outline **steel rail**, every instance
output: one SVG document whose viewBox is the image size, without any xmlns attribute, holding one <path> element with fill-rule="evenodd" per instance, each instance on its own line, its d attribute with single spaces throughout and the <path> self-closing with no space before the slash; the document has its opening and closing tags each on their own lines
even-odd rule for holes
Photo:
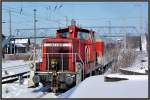
<svg viewBox="0 0 150 100">
<path fill-rule="evenodd" d="M 31 71 L 26 71 L 24 72 L 15 74 L 2 77 L 2 80 L 5 79 L 9 78 L 14 77 L 20 76 L 30 72 Z"/>
</svg>

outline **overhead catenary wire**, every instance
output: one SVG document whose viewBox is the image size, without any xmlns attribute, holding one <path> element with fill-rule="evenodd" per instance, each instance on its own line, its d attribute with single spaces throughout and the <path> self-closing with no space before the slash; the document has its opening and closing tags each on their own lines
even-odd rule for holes
<svg viewBox="0 0 150 100">
<path fill-rule="evenodd" d="M 41 17 L 38 16 L 39 19 L 40 17 L 40 20 L 44 21 L 48 21 L 53 22 L 59 24 L 64 25 L 66 25 L 62 23 L 58 20 L 54 20 L 50 19 L 52 20 L 47 20 L 46 18 L 39 16 Z M 20 14 L 27 17 L 31 16 L 32 15 L 26 14 Z M 12 10 L 13 13 L 15 13 L 19 14 L 19 12 Z M 7 10 L 8 12 L 8 9 L 4 9 L 2 10 Z"/>
<path fill-rule="evenodd" d="M 66 24 L 60 22 L 65 20 L 67 22 L 65 18 L 56 20 L 47 20 L 46 18 L 39 16 L 38 17 L 40 20 L 38 22 L 49 24 L 49 22 L 57 23 L 59 25 L 57 26 L 64 25 L 66 26 Z M 96 18 L 91 18 L 93 19 L 87 18 L 79 18 L 81 19 L 77 19 L 75 20 L 80 20 L 91 21 L 95 21 L 103 19 L 103 18 L 99 18 L 100 19 Z M 19 16 L 23 16 L 22 15 L 27 17 L 32 15 L 28 14 L 24 14 L 24 13 Z M 19 14 L 19 12 L 17 11 L 12 10 L 14 11 L 12 12 L 16 12 L 14 13 Z M 112 19 L 119 19 L 117 18 L 110 18 Z M 132 19 L 137 19 L 133 17 L 134 18 L 129 18 Z M 108 18 L 104 18 L 105 19 L 110 19 Z M 69 18 L 66 19 L 69 20 Z M 121 18 L 120 17 L 120 19 L 121 19 Z M 17 23 L 17 22 L 16 21 L 16 23 Z M 19 23 L 19 22 L 18 21 L 18 23 Z"/>
<path fill-rule="evenodd" d="M 113 19 L 114 21 L 114 19 L 118 20 L 120 20 L 118 19 L 123 20 L 123 18 L 79 18 L 81 19 L 76 18 L 75 20 L 80 20 L 85 21 L 83 20 L 88 21 L 95 21 L 105 19 Z M 63 17 L 65 18 L 61 19 L 55 20 L 50 19 L 52 20 L 49 20 L 43 17 L 40 17 L 38 16 L 40 19 L 41 20 L 46 22 L 49 21 L 59 24 L 64 25 L 66 25 L 60 22 L 61 21 L 66 21 L 65 16 L 66 18 L 65 14 Z M 127 17 L 129 18 L 125 18 L 129 20 L 130 19 L 135 20 L 139 18 L 137 17 Z M 22 15 L 27 17 L 28 16 L 32 16 L 28 14 L 20 14 Z M 13 10 L 12 12 L 17 13 L 15 14 L 19 14 L 19 10 L 18 12 Z M 2 9 L 5 10 L 9 10 L 7 9 Z M 61 14 L 62 16 L 62 13 L 58 13 Z M 67 20 L 69 20 L 68 17 Z M 145 20 L 146 22 L 146 19 Z"/>
</svg>

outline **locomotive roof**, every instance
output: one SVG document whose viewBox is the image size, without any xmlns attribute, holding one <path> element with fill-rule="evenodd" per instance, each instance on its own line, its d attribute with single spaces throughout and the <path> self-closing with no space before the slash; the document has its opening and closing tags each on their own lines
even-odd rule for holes
<svg viewBox="0 0 150 100">
<path fill-rule="evenodd" d="M 91 32 L 93 30 L 85 29 L 80 27 L 74 26 L 75 27 L 80 31 L 89 32 Z M 68 31 L 70 26 L 69 27 L 63 28 L 58 29 L 57 32 Z M 93 31 L 93 32 L 94 32 L 95 31 Z"/>
</svg>

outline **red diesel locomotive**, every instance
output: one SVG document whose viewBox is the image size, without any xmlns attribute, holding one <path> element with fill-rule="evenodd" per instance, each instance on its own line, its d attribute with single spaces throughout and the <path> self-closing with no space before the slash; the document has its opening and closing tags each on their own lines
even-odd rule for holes
<svg viewBox="0 0 150 100">
<path fill-rule="evenodd" d="M 97 41 L 95 40 L 94 31 L 81 28 L 80 28 L 75 25 L 75 21 L 72 21 L 72 25 L 62 29 L 58 29 L 56 33 L 56 37 L 54 38 L 47 38 L 43 39 L 42 46 L 42 62 L 38 63 L 36 67 L 35 77 L 34 75 L 33 80 L 33 81 L 36 85 L 40 82 L 45 86 L 49 86 L 52 91 L 55 92 L 60 89 L 67 89 L 67 88 L 79 83 L 86 77 L 91 74 L 92 74 L 92 72 L 98 69 L 97 64 L 97 58 L 101 56 L 103 53 L 103 42 Z"/>
</svg>

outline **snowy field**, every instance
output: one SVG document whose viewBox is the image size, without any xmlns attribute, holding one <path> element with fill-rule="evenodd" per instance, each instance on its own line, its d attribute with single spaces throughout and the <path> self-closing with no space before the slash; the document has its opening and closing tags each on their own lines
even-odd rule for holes
<svg viewBox="0 0 150 100">
<path fill-rule="evenodd" d="M 148 76 L 146 75 L 127 75 L 122 75 L 122 77 L 125 77 L 129 79 L 129 80 L 120 81 L 114 82 L 105 82 L 104 79 L 104 75 L 98 75 L 96 76 L 92 76 L 86 79 L 78 85 L 66 92 L 57 96 L 53 93 L 47 93 L 47 88 L 42 87 L 41 83 L 40 86 L 36 88 L 28 88 L 28 82 L 26 79 L 22 85 L 21 85 L 17 82 L 9 84 L 3 84 L 2 87 L 2 97 L 5 98 L 147 98 L 148 96 Z"/>
<path fill-rule="evenodd" d="M 25 72 L 30 71 L 31 62 L 33 61 L 16 60 L 3 60 L 2 63 L 2 77 L 8 76 L 21 73 Z M 42 59 L 41 54 L 41 50 L 37 49 L 38 58 L 37 56 L 38 59 L 35 61 L 37 62 L 41 62 L 42 61 L 41 57 Z M 32 55 L 30 52 L 28 53 Z"/>
<path fill-rule="evenodd" d="M 12 61 L 6 61 L 4 62 L 3 60 L 2 65 L 2 77 L 8 76 L 21 73 L 26 72 L 30 70 L 30 66 L 29 68 L 30 62 L 28 61 L 26 62 L 22 60 L 16 60 Z"/>
<path fill-rule="evenodd" d="M 3 84 L 2 87 L 2 98 L 39 98 L 43 96 L 43 95 L 47 90 L 47 88 L 44 88 L 40 83 L 40 86 L 36 88 L 28 88 L 28 82 L 27 78 L 21 86 L 17 80 L 15 83 L 7 84 Z M 53 96 L 54 98 L 54 95 Z"/>
<path fill-rule="evenodd" d="M 94 76 L 90 77 L 85 80 L 80 84 L 69 91 L 57 97 L 66 98 L 147 98 L 148 96 L 148 77 L 147 75 L 143 76 L 146 78 L 138 78 L 135 80 L 129 80 L 114 82 L 104 82 L 104 76 L 102 75 L 97 75 L 99 76 Z M 138 77 L 137 75 L 136 77 Z"/>
<path fill-rule="evenodd" d="M 148 54 L 147 53 L 143 51 L 143 52 L 140 53 L 137 57 L 135 61 L 132 65 L 132 66 L 125 68 L 120 68 L 120 69 L 134 72 L 144 74 L 146 73 L 146 70 L 148 70 Z"/>
</svg>

